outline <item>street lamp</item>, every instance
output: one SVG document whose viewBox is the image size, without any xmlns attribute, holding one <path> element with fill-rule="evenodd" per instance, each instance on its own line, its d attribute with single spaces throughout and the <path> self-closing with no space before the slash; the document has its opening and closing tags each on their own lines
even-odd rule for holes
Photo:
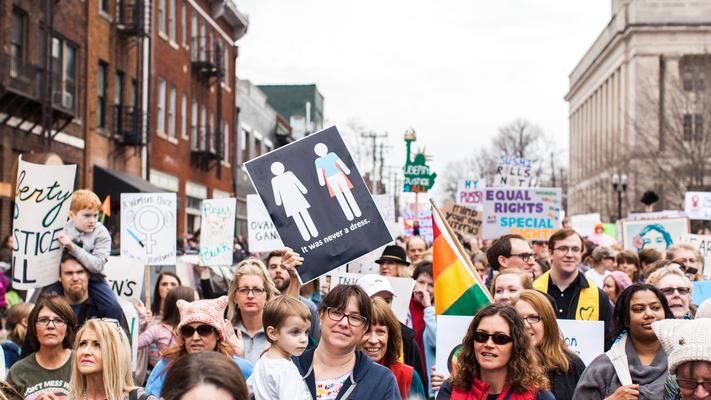
<svg viewBox="0 0 711 400">
<path fill-rule="evenodd" d="M 627 178 L 626 174 L 620 175 L 616 173 L 612 175 L 612 183 L 613 189 L 617 194 L 617 220 L 622 219 L 622 193 L 627 190 Z"/>
</svg>

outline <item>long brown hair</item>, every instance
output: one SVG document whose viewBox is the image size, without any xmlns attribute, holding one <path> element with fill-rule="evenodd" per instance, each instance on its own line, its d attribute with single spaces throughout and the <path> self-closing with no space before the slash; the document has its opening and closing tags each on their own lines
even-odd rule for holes
<svg viewBox="0 0 711 400">
<path fill-rule="evenodd" d="M 180 322 L 180 313 L 177 307 L 177 301 L 181 299 L 190 302 L 195 301 L 195 289 L 185 286 L 178 286 L 169 291 L 164 300 L 163 314 L 161 322 L 171 326 L 174 330 Z"/>
<path fill-rule="evenodd" d="M 535 348 L 539 359 L 546 371 L 559 371 L 564 374 L 567 373 L 570 367 L 569 358 L 573 353 L 566 345 L 558 326 L 554 309 L 549 300 L 541 293 L 535 290 L 528 289 L 521 292 L 512 302 L 513 307 L 520 301 L 524 301 L 532 306 L 541 318 L 544 330 L 544 335 L 539 344 Z"/>
<path fill-rule="evenodd" d="M 246 383 L 240 370 L 234 362 L 228 357 L 210 352 L 192 353 L 182 358 L 176 363 L 176 368 L 171 369 L 166 376 L 161 393 L 161 399 L 168 400 L 180 400 L 188 392 L 201 384 L 212 385 L 229 393 L 234 400 L 245 400 L 249 397 Z"/>
<path fill-rule="evenodd" d="M 452 386 L 463 391 L 470 391 L 475 378 L 479 379 L 481 371 L 476 357 L 474 336 L 483 318 L 499 315 L 506 321 L 510 330 L 510 335 L 513 340 L 510 359 L 508 363 L 506 383 L 515 393 L 524 393 L 534 390 L 548 389 L 549 381 L 540 365 L 530 346 L 529 336 L 525 330 L 523 320 L 519 317 L 514 308 L 508 305 L 496 304 L 491 304 L 479 311 L 470 324 L 462 343 L 462 350 L 458 359 L 458 369 L 452 380 Z"/>
<path fill-rule="evenodd" d="M 28 319 L 30 313 L 34 306 L 32 303 L 20 303 L 11 307 L 7 313 L 6 328 L 9 332 L 8 339 L 17 344 L 22 346 L 26 333 L 28 324 L 29 325 L 28 321 L 25 321 L 26 325 L 23 326 L 22 321 L 24 319 Z"/>
<path fill-rule="evenodd" d="M 64 298 L 55 293 L 51 293 L 42 295 L 30 313 L 28 319 L 28 327 L 22 353 L 23 358 L 28 355 L 39 350 L 40 346 L 36 331 L 38 315 L 44 307 L 58 315 L 66 324 L 66 332 L 62 344 L 63 349 L 72 349 L 76 331 L 77 317 L 69 304 Z"/>
<path fill-rule="evenodd" d="M 402 339 L 399 322 L 389 305 L 381 298 L 376 296 L 372 298 L 373 310 L 373 319 L 369 327 L 368 331 L 374 328 L 374 325 L 381 325 L 386 327 L 388 332 L 387 348 L 383 357 L 382 362 L 385 366 L 390 366 L 398 361 L 402 350 Z"/>
</svg>

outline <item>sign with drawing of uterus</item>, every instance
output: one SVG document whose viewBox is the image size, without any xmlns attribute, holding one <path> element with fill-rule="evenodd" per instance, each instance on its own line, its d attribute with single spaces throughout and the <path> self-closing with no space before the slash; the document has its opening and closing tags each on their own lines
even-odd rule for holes
<svg viewBox="0 0 711 400">
<path fill-rule="evenodd" d="M 121 193 L 121 256 L 146 265 L 176 265 L 176 222 L 177 200 L 175 193 Z"/>
<path fill-rule="evenodd" d="M 284 244 L 304 257 L 304 264 L 297 271 L 302 282 L 308 282 L 393 240 L 349 152 L 336 128 L 331 127 L 247 162 L 245 166 L 255 188 L 263 202 Z"/>
</svg>

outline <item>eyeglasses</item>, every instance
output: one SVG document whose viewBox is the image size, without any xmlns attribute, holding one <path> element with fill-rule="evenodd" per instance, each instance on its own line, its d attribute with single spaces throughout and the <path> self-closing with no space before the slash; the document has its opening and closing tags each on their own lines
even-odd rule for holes
<svg viewBox="0 0 711 400">
<path fill-rule="evenodd" d="M 485 332 L 475 332 L 473 337 L 476 343 L 487 343 L 490 337 L 495 345 L 504 345 L 513 342 L 513 339 L 509 336 L 501 333 L 489 334 Z"/>
<path fill-rule="evenodd" d="M 50 322 L 54 324 L 55 327 L 61 327 L 66 325 L 66 321 L 64 319 L 58 318 L 41 317 L 37 319 L 36 323 L 45 326 L 43 327 L 48 327 L 50 323 Z"/>
<path fill-rule="evenodd" d="M 688 295 L 690 292 L 690 288 L 686 287 L 668 287 L 666 288 L 661 288 L 660 290 L 665 296 L 669 296 L 673 295 L 676 290 L 680 295 Z"/>
<path fill-rule="evenodd" d="M 582 251 L 582 247 L 575 247 L 562 246 L 554 248 L 554 251 L 560 252 L 562 254 L 568 254 L 566 253 L 571 252 L 574 254 L 578 254 Z"/>
<path fill-rule="evenodd" d="M 348 324 L 354 327 L 359 327 L 363 325 L 367 320 L 367 318 L 357 314 L 347 314 L 337 309 L 332 307 L 327 307 L 327 314 L 330 319 L 334 321 L 340 322 L 345 317 L 347 317 Z"/>
<path fill-rule="evenodd" d="M 679 388 L 686 391 L 695 391 L 698 386 L 701 384 L 706 392 L 711 392 L 711 381 L 706 380 L 699 382 L 693 379 L 683 379 L 677 377 L 676 381 L 677 381 Z"/>
<path fill-rule="evenodd" d="M 111 318 L 91 318 L 88 320 L 95 321 L 100 321 L 105 322 L 111 324 L 116 327 L 119 331 L 123 331 L 120 323 L 117 319 Z"/>
<path fill-rule="evenodd" d="M 538 315 L 530 315 L 528 316 L 522 318 L 522 319 L 530 324 L 534 324 L 538 323 L 542 321 L 542 317 Z"/>
<path fill-rule="evenodd" d="M 240 295 L 247 296 L 251 291 L 255 296 L 264 294 L 267 291 L 263 288 L 256 288 L 258 287 L 252 288 L 245 287 L 241 287 L 237 289 L 237 291 Z"/>
<path fill-rule="evenodd" d="M 186 326 L 181 327 L 180 332 L 181 336 L 186 339 L 192 337 L 196 331 L 200 337 L 206 337 L 210 335 L 215 332 L 216 332 L 216 328 L 210 325 L 202 324 L 196 328 L 189 325 L 184 325 Z"/>
<path fill-rule="evenodd" d="M 518 254 L 511 254 L 510 257 L 517 257 L 521 259 L 522 261 L 527 262 L 530 258 L 535 256 L 535 254 L 533 253 L 520 253 Z"/>
</svg>

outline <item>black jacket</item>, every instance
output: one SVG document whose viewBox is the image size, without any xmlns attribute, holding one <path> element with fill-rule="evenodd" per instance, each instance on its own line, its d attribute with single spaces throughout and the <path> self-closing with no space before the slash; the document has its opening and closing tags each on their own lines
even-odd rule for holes
<svg viewBox="0 0 711 400">
<path fill-rule="evenodd" d="M 356 351 L 356 360 L 354 368 L 349 377 L 344 383 L 338 395 L 336 400 L 388 400 L 401 398 L 395 377 L 389 369 L 372 361 L 369 357 L 360 351 Z M 301 356 L 292 358 L 314 399 L 316 399 L 315 377 L 312 366 L 315 349 L 305 350 Z"/>
<path fill-rule="evenodd" d="M 585 369 L 585 365 L 581 359 L 577 355 L 570 353 L 565 353 L 569 363 L 569 371 L 565 374 L 559 371 L 551 371 L 547 373 L 547 375 L 550 381 L 550 390 L 556 399 L 572 399 L 579 379 Z"/>
</svg>

